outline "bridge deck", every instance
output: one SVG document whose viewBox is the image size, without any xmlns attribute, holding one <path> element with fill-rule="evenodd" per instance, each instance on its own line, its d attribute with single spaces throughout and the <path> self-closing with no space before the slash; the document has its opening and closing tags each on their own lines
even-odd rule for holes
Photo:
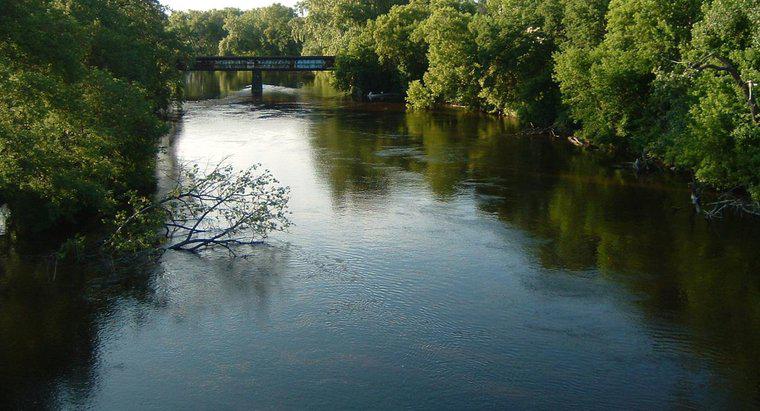
<svg viewBox="0 0 760 411">
<path fill-rule="evenodd" d="M 194 59 L 186 66 L 181 68 L 188 71 L 303 71 L 318 71 L 333 70 L 335 63 L 335 56 L 275 56 L 253 57 L 221 56 L 210 56 L 208 57 L 198 57 Z"/>
</svg>

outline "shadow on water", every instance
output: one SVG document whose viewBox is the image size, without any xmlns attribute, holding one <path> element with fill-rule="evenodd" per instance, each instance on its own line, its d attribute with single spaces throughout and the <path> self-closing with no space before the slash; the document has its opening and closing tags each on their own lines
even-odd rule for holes
<svg viewBox="0 0 760 411">
<path fill-rule="evenodd" d="M 25 246 L 8 245 L 6 237 L 0 237 L 3 251 L 0 255 L 0 387 L 0 403 L 10 408 L 27 409 L 53 409 L 66 406 L 84 407 L 96 386 L 98 362 L 97 348 L 102 336 L 103 327 L 115 305 L 114 301 L 131 300 L 142 304 L 151 301 L 152 292 L 144 269 L 117 274 L 107 270 L 98 264 L 76 265 L 55 262 L 54 258 L 39 255 L 40 248 L 30 249 Z"/>
<path fill-rule="evenodd" d="M 89 408 L 104 378 L 123 369 L 124 363 L 109 357 L 108 347 L 126 331 L 150 328 L 156 312 L 164 313 L 177 321 L 192 320 L 192 313 L 202 307 L 227 305 L 229 301 L 247 301 L 246 306 L 234 307 L 240 312 L 251 311 L 253 316 L 266 317 L 270 300 L 280 287 L 279 279 L 290 257 L 286 247 L 256 247 L 248 250 L 248 259 L 231 260 L 226 253 L 210 253 L 204 256 L 180 253 L 167 254 L 156 264 L 136 270 L 126 270 L 115 273 L 97 264 L 77 266 L 61 265 L 53 269 L 48 259 L 7 250 L 0 259 L 0 355 L 0 408 L 27 409 Z M 157 371 L 146 365 L 141 371 L 147 373 Z"/>
</svg>

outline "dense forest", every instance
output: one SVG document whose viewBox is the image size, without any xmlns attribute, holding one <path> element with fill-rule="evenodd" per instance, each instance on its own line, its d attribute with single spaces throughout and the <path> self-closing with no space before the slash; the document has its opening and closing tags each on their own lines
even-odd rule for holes
<svg viewBox="0 0 760 411">
<path fill-rule="evenodd" d="M 279 4 L 254 10 L 168 11 L 155 0 L 93 1 L 18 0 L 0 3 L 0 201 L 9 204 L 17 228 L 32 232 L 114 215 L 135 197 L 152 191 L 158 138 L 166 131 L 165 118 L 172 105 L 182 99 L 181 76 L 175 63 L 192 55 L 241 54 L 266 55 L 337 55 L 337 69 L 332 75 L 336 87 L 360 96 L 370 91 L 403 93 L 410 109 L 421 110 L 449 104 L 519 118 L 523 125 L 558 131 L 591 146 L 693 174 L 696 181 L 720 189 L 742 193 L 760 201 L 760 117 L 756 98 L 760 72 L 760 0 L 414 0 L 304 0 L 294 9 Z"/>
</svg>

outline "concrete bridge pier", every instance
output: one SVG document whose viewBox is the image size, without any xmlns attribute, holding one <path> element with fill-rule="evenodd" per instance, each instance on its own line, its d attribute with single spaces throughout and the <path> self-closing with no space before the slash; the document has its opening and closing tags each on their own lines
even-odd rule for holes
<svg viewBox="0 0 760 411">
<path fill-rule="evenodd" d="M 252 85 L 251 89 L 253 97 L 261 97 L 263 94 L 263 89 L 262 70 L 253 70 L 252 73 L 253 74 L 252 79 Z"/>
</svg>

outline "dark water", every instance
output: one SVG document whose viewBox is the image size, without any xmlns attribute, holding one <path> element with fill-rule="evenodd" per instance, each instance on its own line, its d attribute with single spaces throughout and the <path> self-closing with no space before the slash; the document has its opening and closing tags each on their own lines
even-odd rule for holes
<svg viewBox="0 0 760 411">
<path fill-rule="evenodd" d="M 8 404 L 97 409 L 403 408 L 755 408 L 760 406 L 760 223 L 732 217 L 711 225 L 692 213 L 684 181 L 662 175 L 638 177 L 608 161 L 575 150 L 550 138 L 519 136 L 509 121 L 457 112 L 405 114 L 398 106 L 357 104 L 341 99 L 318 79 L 299 88 L 266 87 L 263 101 L 253 102 L 244 88 L 244 76 L 191 78 L 186 113 L 164 168 L 177 161 L 211 163 L 223 158 L 240 167 L 260 162 L 292 188 L 293 228 L 243 260 L 231 260 L 224 254 L 167 254 L 153 273 L 134 275 L 128 283 L 104 277 L 70 282 L 52 279 L 46 263 L 10 250 L 2 260 L 6 290 L 0 298 L 0 399 Z"/>
</svg>

